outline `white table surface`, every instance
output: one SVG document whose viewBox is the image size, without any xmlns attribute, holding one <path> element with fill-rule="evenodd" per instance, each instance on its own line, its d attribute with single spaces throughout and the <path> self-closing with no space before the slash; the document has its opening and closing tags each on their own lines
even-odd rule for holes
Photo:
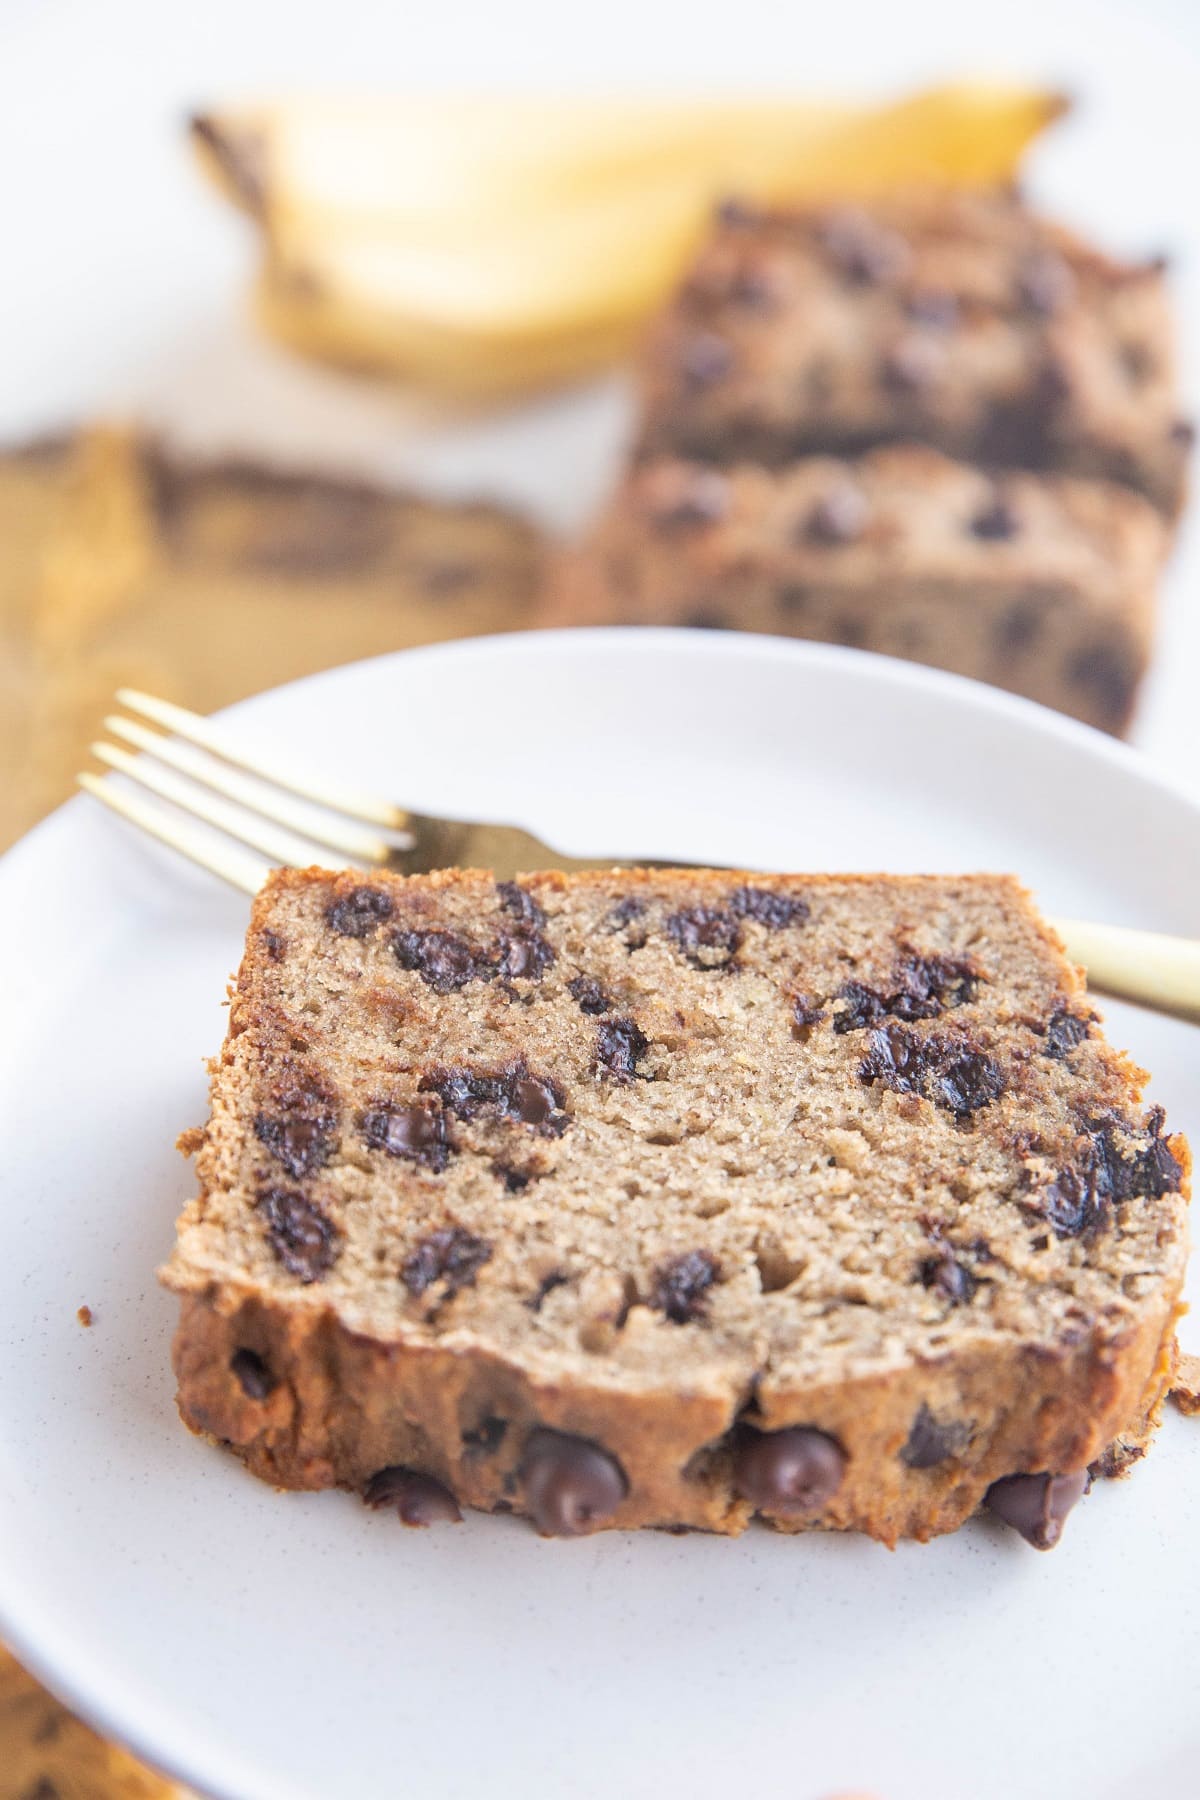
<svg viewBox="0 0 1200 1800">
<path fill-rule="evenodd" d="M 989 7 L 952 0 L 736 0 L 610 0 L 592 9 L 550 0 L 338 0 L 207 0 L 203 8 L 139 0 L 4 0 L 0 13 L 0 210 L 5 248 L 0 279 L 0 442 L 97 414 L 140 416 L 197 448 L 253 450 L 302 463 L 329 461 L 448 493 L 482 492 L 524 503 L 564 528 L 585 517 L 609 481 L 627 414 L 619 380 L 537 402 L 468 427 L 432 427 L 398 391 L 306 365 L 256 336 L 243 308 L 254 252 L 251 231 L 206 188 L 193 167 L 181 126 L 189 109 L 246 95 L 319 87 L 698 90 L 720 88 L 871 92 L 971 72 L 1048 79 L 1081 97 L 1076 116 L 1052 134 L 1030 167 L 1034 195 L 1122 251 L 1171 250 L 1183 327 L 1187 407 L 1200 402 L 1200 219 L 1193 172 L 1200 166 L 1200 4 L 1195 0 L 1010 0 Z M 1200 793 L 1200 710 L 1194 688 L 1200 661 L 1200 536 L 1194 520 L 1184 533 L 1165 589 L 1159 653 L 1138 720 L 1134 740 L 1177 780 Z"/>
</svg>

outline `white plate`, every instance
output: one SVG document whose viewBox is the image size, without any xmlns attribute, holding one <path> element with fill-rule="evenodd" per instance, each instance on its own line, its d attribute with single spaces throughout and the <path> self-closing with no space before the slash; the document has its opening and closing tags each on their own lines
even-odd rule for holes
<svg viewBox="0 0 1200 1800">
<path fill-rule="evenodd" d="M 892 1800 L 1193 1799 L 1200 1785 L 1194 1673 L 1199 1663 L 1200 1428 L 1173 1417 L 1134 1479 L 1093 1492 L 1050 1557 L 985 1523 L 895 1555 L 857 1538 L 615 1536 L 545 1543 L 518 1521 L 472 1517 L 460 1529 L 413 1533 L 343 1495 L 276 1496 L 176 1422 L 168 1357 L 173 1308 L 152 1280 L 191 1180 L 171 1141 L 205 1113 L 201 1059 L 222 1037 L 221 995 L 239 954 L 245 904 L 76 800 L 0 865 L 3 984 L 0 1305 L 0 1627 L 37 1669 L 92 1717 L 198 1785 L 240 1800 L 610 1796 L 725 1800 L 731 1791 L 801 1800 L 856 1786 Z M 571 848 L 629 850 L 781 868 L 1017 869 L 1051 909 L 1180 930 L 1200 931 L 1200 815 L 1125 749 L 1049 713 L 962 681 L 843 650 L 769 640 L 664 632 L 549 635 L 446 646 L 337 671 L 236 708 L 238 722 L 423 808 L 515 816 Z M 1157 1071 L 1153 1091 L 1178 1127 L 1200 1125 L 1196 1036 L 1189 1027 L 1112 1005 L 1110 1034 Z"/>
</svg>

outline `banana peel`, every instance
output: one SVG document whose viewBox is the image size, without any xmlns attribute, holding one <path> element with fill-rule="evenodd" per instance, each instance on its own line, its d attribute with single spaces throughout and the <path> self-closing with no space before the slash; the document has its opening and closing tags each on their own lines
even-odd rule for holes
<svg viewBox="0 0 1200 1800">
<path fill-rule="evenodd" d="M 362 369 L 383 370 L 461 395 L 494 395 L 569 380 L 619 360 L 671 292 L 708 229 L 714 202 L 730 194 L 768 204 L 860 198 L 922 183 L 984 186 L 1010 183 L 1031 140 L 1066 108 L 1062 95 L 1036 88 L 959 83 L 877 106 L 771 100 L 672 102 L 481 98 L 338 102 L 327 98 L 207 115 L 192 122 L 201 163 L 226 196 L 256 221 L 265 246 L 256 304 L 265 329 L 305 353 Z"/>
</svg>

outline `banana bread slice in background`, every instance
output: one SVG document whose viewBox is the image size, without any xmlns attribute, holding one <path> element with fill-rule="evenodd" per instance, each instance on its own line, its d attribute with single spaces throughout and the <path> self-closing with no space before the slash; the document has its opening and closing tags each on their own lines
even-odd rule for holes
<svg viewBox="0 0 1200 1800">
<path fill-rule="evenodd" d="M 930 190 L 881 199 L 869 208 L 831 208 L 771 213 L 728 207 L 673 304 L 649 337 L 641 364 L 646 448 L 720 460 L 786 461 L 809 452 L 851 453 L 884 441 L 920 440 L 963 459 L 1117 480 L 1144 493 L 1173 518 L 1181 507 L 1193 428 L 1180 417 L 1171 314 L 1161 260 L 1132 265 L 1105 256 L 1062 228 L 1032 213 L 1009 192 L 958 193 Z"/>
<path fill-rule="evenodd" d="M 526 1513 L 546 1534 L 642 1525 L 738 1532 L 756 1512 L 780 1528 L 857 1528 L 887 1542 L 953 1530 L 984 1502 L 1045 1548 L 1107 1445 L 1157 1409 L 1168 1380 L 1185 1257 L 1187 1146 L 1141 1105 L 1142 1074 L 1105 1043 L 1078 976 L 1016 882 L 1006 877 L 757 876 L 691 871 L 529 876 L 514 884 L 459 870 L 411 879 L 317 871 L 277 873 L 256 900 L 205 1130 L 187 1136 L 201 1182 L 162 1278 L 183 1302 L 174 1356 L 183 1419 L 283 1487 L 345 1486 L 420 1523 L 465 1505 Z"/>
<path fill-rule="evenodd" d="M 631 623 L 748 629 L 856 646 L 944 668 L 1010 689 L 1114 733 L 1126 730 L 1152 649 L 1157 579 L 1168 544 L 1162 516 L 1142 497 L 1112 484 L 1013 472 L 992 476 L 921 446 L 891 446 L 848 460 L 815 456 L 775 469 L 743 464 L 724 471 L 674 458 L 652 458 L 632 470 L 584 546 L 563 556 L 548 576 L 545 615 L 548 623 Z"/>
<path fill-rule="evenodd" d="M 528 520 L 488 503 L 447 503 L 325 471 L 294 471 L 244 460 L 213 461 L 170 448 L 134 431 L 100 427 L 0 455 L 0 755 L 11 775 L 0 792 L 0 848 L 74 791 L 76 773 L 117 686 L 138 686 L 206 713 L 264 688 L 344 662 L 418 644 L 527 626 L 539 583 L 544 541 Z"/>
</svg>

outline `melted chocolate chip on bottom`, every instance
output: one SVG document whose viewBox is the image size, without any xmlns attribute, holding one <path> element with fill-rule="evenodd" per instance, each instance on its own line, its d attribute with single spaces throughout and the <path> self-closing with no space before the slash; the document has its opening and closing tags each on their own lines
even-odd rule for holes
<svg viewBox="0 0 1200 1800">
<path fill-rule="evenodd" d="M 626 1496 L 629 1486 L 618 1461 L 591 1440 L 545 1428 L 536 1428 L 527 1441 L 520 1469 L 527 1507 L 538 1531 L 545 1536 L 571 1536 L 585 1534 L 610 1520 Z"/>
<path fill-rule="evenodd" d="M 735 1446 L 733 1478 L 736 1491 L 760 1512 L 789 1516 L 818 1513 L 837 1492 L 843 1480 L 847 1456 L 834 1438 L 812 1427 L 792 1427 L 774 1432 L 762 1432 L 746 1426 Z"/>
<path fill-rule="evenodd" d="M 1039 1550 L 1049 1550 L 1059 1542 L 1067 1515 L 1089 1485 L 1087 1470 L 1064 1474 L 1022 1474 L 1003 1478 L 992 1484 L 986 1493 L 984 1503 L 997 1517 L 1017 1531 L 1026 1541 Z"/>
<path fill-rule="evenodd" d="M 403 1523 L 413 1527 L 425 1527 L 442 1522 L 459 1523 L 462 1517 L 458 1504 L 451 1492 L 439 1481 L 429 1475 L 399 1466 L 389 1466 L 377 1472 L 368 1482 L 363 1494 L 364 1503 L 373 1509 L 395 1506 Z"/>
</svg>

